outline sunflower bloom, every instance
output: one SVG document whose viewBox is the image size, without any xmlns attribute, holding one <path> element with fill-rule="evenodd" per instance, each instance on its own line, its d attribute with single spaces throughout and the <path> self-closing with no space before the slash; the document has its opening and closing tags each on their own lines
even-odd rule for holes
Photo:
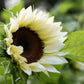
<svg viewBox="0 0 84 84">
<path fill-rule="evenodd" d="M 59 51 L 64 47 L 63 41 L 64 42 L 66 38 L 65 35 L 68 33 L 64 32 L 61 32 L 62 27 L 60 26 L 61 24 L 61 22 L 52 22 L 54 21 L 54 17 L 49 17 L 48 14 L 45 13 L 36 9 L 37 10 L 32 11 L 32 10 L 31 6 L 26 9 L 23 8 L 17 16 L 13 18 L 10 18 L 10 28 L 9 30 L 6 24 L 4 28 L 7 36 L 5 39 L 7 47 L 7 54 L 11 56 L 19 65 L 20 67 L 26 74 L 31 75 L 32 71 L 35 72 L 41 72 L 41 71 L 48 75 L 48 73 L 47 71 L 51 72 L 60 73 L 57 69 L 52 66 L 53 65 L 67 63 L 67 61 L 62 56 L 66 54 Z"/>
</svg>

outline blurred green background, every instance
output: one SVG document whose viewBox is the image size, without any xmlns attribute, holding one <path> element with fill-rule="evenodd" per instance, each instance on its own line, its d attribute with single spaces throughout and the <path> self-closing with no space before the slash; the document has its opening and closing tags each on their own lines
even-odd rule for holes
<svg viewBox="0 0 84 84">
<path fill-rule="evenodd" d="M 47 12 L 51 15 L 49 16 L 54 16 L 55 18 L 54 17 L 55 22 L 60 22 L 61 20 L 63 28 L 62 32 L 63 31 L 67 31 L 69 36 L 72 32 L 77 31 L 82 31 L 80 30 L 84 31 L 84 0 L 0 0 L 0 24 L 8 23 L 10 19 L 9 19 L 12 15 L 11 11 L 12 13 L 13 11 L 14 15 L 18 12 L 24 7 L 26 8 L 31 5 L 33 6 L 33 9 L 37 8 Z M 30 76 L 29 79 L 31 80 L 28 80 L 28 84 L 57 84 L 55 83 L 60 84 L 84 84 L 84 69 L 81 69 L 81 68 L 77 66 L 77 62 L 70 60 L 66 58 L 67 59 L 69 63 L 62 66 L 55 66 L 60 68 L 58 69 L 61 69 L 61 74 L 50 73 L 50 77 L 49 78 L 42 73 L 38 74 L 36 75 L 38 76 Z M 4 72 L 3 70 L 3 73 L 1 69 L 4 67 L 0 66 L 0 78 L 4 80 L 3 76 L 2 76 Z M 9 81 L 10 79 L 10 75 L 8 76 L 8 80 L 10 83 L 8 84 L 11 84 L 11 81 Z M 1 79 L 0 81 L 0 84 L 5 84 L 4 82 L 2 83 Z M 79 66 L 81 65 L 78 62 Z M 84 65 L 80 66 L 83 67 L 84 67 Z M 17 84 L 19 84 L 18 82 Z"/>
</svg>

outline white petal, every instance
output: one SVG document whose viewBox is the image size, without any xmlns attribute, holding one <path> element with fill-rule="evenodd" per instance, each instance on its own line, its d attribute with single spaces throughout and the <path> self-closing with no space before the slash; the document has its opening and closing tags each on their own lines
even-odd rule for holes
<svg viewBox="0 0 84 84">
<path fill-rule="evenodd" d="M 21 26 L 27 26 L 30 22 L 31 24 L 31 22 L 34 17 L 32 13 L 32 7 L 31 6 L 29 7 L 25 10 L 25 15 L 20 25 Z"/>
<path fill-rule="evenodd" d="M 19 14 L 17 18 L 18 25 L 20 26 L 22 23 L 22 22 L 24 19 L 26 12 L 24 8 L 23 8 Z"/>
<path fill-rule="evenodd" d="M 44 42 L 46 46 L 57 44 L 57 45 L 62 44 L 64 43 L 62 42 L 66 41 L 64 40 L 68 38 L 66 37 L 52 37 L 52 38 L 51 40 L 51 36 L 50 38 L 48 38 L 47 42 L 45 39 Z"/>
<path fill-rule="evenodd" d="M 53 45 L 45 46 L 43 50 L 45 54 L 46 53 L 51 53 L 59 51 L 60 49 L 64 47 L 64 44 L 62 43 L 54 43 Z"/>
<path fill-rule="evenodd" d="M 68 54 L 68 52 L 60 52 L 55 55 L 63 56 Z"/>
<path fill-rule="evenodd" d="M 23 8 L 20 12 L 18 16 L 19 18 L 20 21 L 24 16 L 25 14 L 25 8 Z"/>
<path fill-rule="evenodd" d="M 21 63 L 20 66 L 21 68 L 26 74 L 31 75 L 31 68 L 27 65 L 29 64 L 23 63 Z"/>
<path fill-rule="evenodd" d="M 48 17 L 47 13 L 46 15 L 43 15 L 34 19 L 33 24 L 30 25 L 31 29 L 37 31 L 35 32 L 40 32 L 41 29 L 42 31 L 42 28 L 46 25 L 44 25 L 46 22 L 48 18 Z"/>
<path fill-rule="evenodd" d="M 47 71 L 48 70 L 43 70 L 45 71 L 41 71 L 49 77 L 49 75 Z"/>
<path fill-rule="evenodd" d="M 4 25 L 4 29 L 7 35 L 7 38 L 12 38 L 12 35 L 8 29 L 7 25 Z"/>
<path fill-rule="evenodd" d="M 18 46 L 10 45 L 7 51 L 7 52 L 9 55 L 13 54 L 16 55 L 14 54 L 18 55 L 22 53 L 23 53 L 23 47 L 22 46 Z"/>
<path fill-rule="evenodd" d="M 26 74 L 31 75 L 31 69 L 30 68 L 26 70 L 22 69 Z"/>
<path fill-rule="evenodd" d="M 54 23 L 56 27 L 61 25 L 61 22 L 56 22 Z"/>
<path fill-rule="evenodd" d="M 28 65 L 30 66 L 28 67 L 30 67 L 32 71 L 37 72 L 44 71 L 45 69 L 41 64 L 37 63 L 32 63 Z"/>
<path fill-rule="evenodd" d="M 32 12 L 32 7 L 30 5 L 26 10 L 26 12 L 31 14 Z"/>
<path fill-rule="evenodd" d="M 51 65 L 49 65 L 45 64 L 44 66 L 47 70 L 47 71 L 51 72 L 60 73 L 57 69 L 56 71 L 56 68 Z"/>
<path fill-rule="evenodd" d="M 19 55 L 13 55 L 16 61 L 18 61 L 20 63 L 27 62 L 27 59 L 26 58 Z"/>
<path fill-rule="evenodd" d="M 60 27 L 57 27 L 53 26 L 54 23 L 51 24 L 48 24 L 43 27 L 43 29 L 39 30 L 37 33 L 39 34 L 40 38 L 44 40 L 49 38 L 50 39 L 53 37 L 57 37 L 55 38 L 60 37 L 58 38 L 63 37 L 62 34 L 65 35 L 66 33 L 67 32 L 63 32 L 63 33 L 59 31 L 63 28 L 59 26 Z"/>
<path fill-rule="evenodd" d="M 25 12 L 25 8 L 22 8 L 21 12 L 20 10 L 19 16 L 23 16 L 21 15 Z"/>
<path fill-rule="evenodd" d="M 4 25 L 4 29 L 7 35 L 9 32 L 7 25 Z"/>
<path fill-rule="evenodd" d="M 63 64 L 68 62 L 62 57 L 52 56 L 44 56 L 37 62 L 44 64 Z"/>
<path fill-rule="evenodd" d="M 34 15 L 36 15 L 38 11 L 36 8 L 33 12 Z"/>
<path fill-rule="evenodd" d="M 11 26 L 10 29 L 11 32 L 16 32 L 17 31 L 19 27 L 17 22 L 15 22 L 17 21 L 11 18 L 10 19 Z"/>
<path fill-rule="evenodd" d="M 47 22 L 49 25 L 49 23 L 53 23 L 54 19 L 54 15 L 53 17 L 50 17 Z"/>
<path fill-rule="evenodd" d="M 7 50 L 8 55 L 12 55 L 14 53 L 10 52 L 11 46 L 9 46 Z"/>
<path fill-rule="evenodd" d="M 51 27 L 51 25 L 45 25 L 42 30 L 41 28 L 38 32 L 41 37 L 42 35 L 45 36 L 52 30 Z"/>
</svg>

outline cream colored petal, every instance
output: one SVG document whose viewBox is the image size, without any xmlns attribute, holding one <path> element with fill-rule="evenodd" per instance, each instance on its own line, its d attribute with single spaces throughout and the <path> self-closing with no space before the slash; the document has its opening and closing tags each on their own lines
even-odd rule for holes
<svg viewBox="0 0 84 84">
<path fill-rule="evenodd" d="M 13 53 L 9 50 L 11 50 L 11 46 L 9 46 L 7 50 L 8 55 L 12 55 Z"/>
<path fill-rule="evenodd" d="M 13 55 L 13 57 L 14 57 L 16 61 L 21 62 L 19 63 L 27 62 L 27 59 L 19 55 Z"/>
<path fill-rule="evenodd" d="M 54 26 L 58 27 L 59 26 L 61 25 L 61 22 L 54 22 L 54 24 L 53 22 Z"/>
<path fill-rule="evenodd" d="M 54 34 L 57 35 L 57 32 L 59 34 L 61 29 L 63 28 L 59 26 L 60 27 L 53 27 L 53 24 L 55 23 L 48 23 L 50 24 L 45 24 L 42 29 L 42 26 L 41 29 L 40 28 L 38 32 L 37 32 L 39 35 L 43 40 L 47 38 L 45 37 L 47 37 Z"/>
<path fill-rule="evenodd" d="M 47 71 L 57 73 L 61 73 L 57 70 L 56 69 L 56 68 L 51 65 L 45 64 L 46 65 L 42 65 L 46 68 Z"/>
<path fill-rule="evenodd" d="M 56 31 L 55 33 L 56 29 L 55 28 L 51 28 L 51 32 L 50 30 L 46 35 L 42 34 L 38 34 L 41 36 L 39 37 L 43 39 L 43 40 L 47 38 L 49 38 L 53 36 L 56 36 Z M 47 29 L 48 31 L 48 28 Z M 45 31 L 45 30 L 44 29 L 44 31 Z"/>
<path fill-rule="evenodd" d="M 64 37 L 67 33 L 68 32 L 54 32 L 57 31 L 53 29 L 52 34 L 51 32 L 47 35 L 43 37 L 41 37 L 45 40 L 49 41 L 50 40 L 48 39 L 53 40 L 53 37 L 55 39 L 56 38 L 60 39 Z"/>
<path fill-rule="evenodd" d="M 47 70 L 43 70 L 45 71 L 41 71 L 49 77 L 48 71 Z"/>
<path fill-rule="evenodd" d="M 45 25 L 44 28 L 39 30 L 38 33 L 44 35 L 48 34 L 52 29 L 51 30 L 51 25 Z"/>
<path fill-rule="evenodd" d="M 45 41 L 44 43 L 47 47 L 48 46 L 56 44 L 59 44 L 57 43 L 61 44 L 68 38 L 66 37 L 59 37 L 61 38 L 56 37 L 58 38 L 53 38 L 53 39 L 49 41 Z"/>
<path fill-rule="evenodd" d="M 7 25 L 4 25 L 4 29 L 8 37 L 8 35 L 9 31 Z"/>
<path fill-rule="evenodd" d="M 43 12 L 38 10 L 37 15 L 36 13 L 37 18 L 41 18 L 39 17 L 42 16 Z"/>
<path fill-rule="evenodd" d="M 36 15 L 34 20 L 33 23 L 30 24 L 31 29 L 36 31 L 36 32 L 40 31 L 42 27 L 43 27 L 46 22 L 48 18 L 48 14 L 44 15 L 41 16 L 36 18 Z"/>
<path fill-rule="evenodd" d="M 61 52 L 57 51 L 59 52 L 49 53 L 44 53 L 43 56 L 63 56 L 68 54 L 68 52 Z"/>
<path fill-rule="evenodd" d="M 55 43 L 52 45 L 46 46 L 45 44 L 44 50 L 43 48 L 44 53 L 51 53 L 59 51 L 60 49 L 64 47 L 64 44 L 62 43 Z"/>
<path fill-rule="evenodd" d="M 25 10 L 25 15 L 20 25 L 21 26 L 26 26 L 31 23 L 32 20 L 33 22 L 34 16 L 35 15 L 33 15 L 31 6 L 29 7 Z"/>
<path fill-rule="evenodd" d="M 68 52 L 60 52 L 56 54 L 59 56 L 63 56 L 69 54 Z"/>
<path fill-rule="evenodd" d="M 20 66 L 21 68 L 26 74 L 31 75 L 31 71 L 32 73 L 30 66 L 29 68 L 28 64 L 24 63 L 21 63 Z"/>
<path fill-rule="evenodd" d="M 39 23 L 38 20 L 40 19 L 40 17 L 42 15 L 42 11 L 39 12 L 36 15 L 35 12 L 29 15 L 32 15 L 30 19 L 27 20 L 32 20 L 32 22 L 30 22 L 28 26 L 31 28 L 31 30 L 35 30 L 36 27 L 38 26 Z M 37 12 L 37 11 L 36 11 Z M 32 19 L 31 18 L 32 18 Z M 33 19 L 33 20 L 32 19 Z"/>
<path fill-rule="evenodd" d="M 37 72 L 44 71 L 46 69 L 39 63 L 32 63 L 28 65 L 30 66 L 28 67 L 30 67 L 32 71 Z"/>
<path fill-rule="evenodd" d="M 51 23 L 49 24 L 53 23 L 54 19 L 54 15 L 53 17 L 51 17 L 47 20 L 47 24 L 48 24 Z"/>
<path fill-rule="evenodd" d="M 43 56 L 38 62 L 42 64 L 60 64 L 67 63 L 67 62 L 63 57 L 51 56 Z"/>
<path fill-rule="evenodd" d="M 26 10 L 26 12 L 31 14 L 32 12 L 32 6 L 29 6 Z"/>
<path fill-rule="evenodd" d="M 10 32 L 12 32 L 12 33 L 17 31 L 19 27 L 17 21 L 12 18 L 10 18 L 11 27 L 10 28 Z"/>
<path fill-rule="evenodd" d="M 14 54 L 18 55 L 22 53 L 23 53 L 23 47 L 21 46 L 16 46 L 12 45 L 8 48 L 7 52 L 9 55 Z"/>
<path fill-rule="evenodd" d="M 6 33 L 7 37 L 8 38 L 12 39 L 12 35 L 10 31 L 10 29 L 9 31 L 7 25 L 4 25 L 4 29 Z"/>
<path fill-rule="evenodd" d="M 36 15 L 38 11 L 36 8 L 33 12 L 34 15 Z"/>
<path fill-rule="evenodd" d="M 6 42 L 7 46 L 11 46 L 9 45 L 14 41 L 10 38 L 6 38 L 4 39 Z"/>
<path fill-rule="evenodd" d="M 16 21 L 18 22 L 19 27 L 21 27 L 22 22 L 25 16 L 25 12 L 26 14 L 24 7 L 20 12 L 18 16 Z"/>
<path fill-rule="evenodd" d="M 23 17 L 25 11 L 25 7 L 24 9 L 23 7 L 19 14 L 19 18 L 20 16 Z"/>
</svg>

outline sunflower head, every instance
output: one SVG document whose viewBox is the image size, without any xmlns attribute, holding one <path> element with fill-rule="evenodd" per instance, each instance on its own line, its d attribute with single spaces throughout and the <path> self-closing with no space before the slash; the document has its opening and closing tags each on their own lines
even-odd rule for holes
<svg viewBox="0 0 84 84">
<path fill-rule="evenodd" d="M 17 16 L 13 18 L 10 18 L 10 25 L 11 23 L 9 30 L 6 24 L 4 28 L 5 29 L 6 35 L 5 42 L 6 40 L 7 50 L 7 54 L 11 56 L 19 65 L 22 70 L 29 75 L 31 75 L 31 72 L 41 72 L 41 71 L 45 73 L 46 74 L 48 74 L 47 71 L 59 73 L 52 65 L 57 64 L 62 64 L 67 62 L 62 56 L 66 54 L 59 51 L 63 48 L 64 44 L 63 43 L 66 38 L 66 36 L 65 38 L 66 32 L 61 32 L 62 27 L 60 26 L 61 22 L 52 22 L 54 21 L 54 17 L 49 17 L 48 14 L 41 11 L 38 11 L 37 9 L 33 11 L 32 10 L 31 6 L 26 9 L 23 8 Z"/>
</svg>

